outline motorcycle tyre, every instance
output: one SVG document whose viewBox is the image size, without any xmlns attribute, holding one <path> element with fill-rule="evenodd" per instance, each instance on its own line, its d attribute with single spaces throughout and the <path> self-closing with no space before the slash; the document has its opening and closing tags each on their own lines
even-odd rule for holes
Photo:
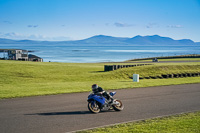
<svg viewBox="0 0 200 133">
<path fill-rule="evenodd" d="M 96 104 L 98 107 L 99 108 L 95 111 L 91 106 L 91 102 L 88 103 L 88 108 L 90 112 L 95 113 L 99 113 L 100 111 L 99 105 L 97 104 Z"/>
<path fill-rule="evenodd" d="M 124 106 L 120 100 L 115 99 L 115 101 L 116 101 L 120 103 L 120 107 L 119 107 L 116 105 L 112 105 L 113 109 L 116 111 L 122 111 L 124 108 Z"/>
</svg>

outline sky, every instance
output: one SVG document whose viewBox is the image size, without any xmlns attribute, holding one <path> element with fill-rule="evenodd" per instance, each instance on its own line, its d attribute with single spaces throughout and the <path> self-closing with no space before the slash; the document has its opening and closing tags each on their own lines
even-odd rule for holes
<svg viewBox="0 0 200 133">
<path fill-rule="evenodd" d="M 37 40 L 61 41 L 68 40 L 78 40 L 88 38 L 97 35 L 105 35 L 117 37 L 133 37 L 137 35 L 145 36 L 148 35 L 158 35 L 172 38 L 176 40 L 181 39 L 190 39 L 196 42 L 200 42 L 200 0 L 0 0 L 0 38 L 16 39 L 18 40 L 22 39 Z"/>
</svg>

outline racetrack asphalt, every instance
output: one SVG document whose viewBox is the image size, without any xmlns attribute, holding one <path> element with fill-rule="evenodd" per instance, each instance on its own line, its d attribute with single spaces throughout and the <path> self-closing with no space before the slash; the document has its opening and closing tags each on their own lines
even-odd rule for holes
<svg viewBox="0 0 200 133">
<path fill-rule="evenodd" d="M 163 86 L 157 87 L 139 88 L 133 89 L 129 89 L 117 90 L 115 97 L 123 101 L 125 107 L 123 111 L 119 112 L 111 111 L 104 111 L 98 114 L 92 114 L 88 111 L 87 106 L 87 97 L 89 93 L 62 94 L 60 95 L 43 96 L 29 97 L 24 98 L 6 99 L 0 100 L 0 132 L 5 133 L 63 133 L 68 132 L 101 126 L 129 121 L 152 118 L 160 116 L 175 114 L 200 110 L 200 84 L 187 84 L 183 85 Z"/>
</svg>

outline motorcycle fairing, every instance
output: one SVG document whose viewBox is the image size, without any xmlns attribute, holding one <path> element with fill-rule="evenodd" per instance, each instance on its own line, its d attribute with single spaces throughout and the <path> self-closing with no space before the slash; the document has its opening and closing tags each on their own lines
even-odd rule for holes
<svg viewBox="0 0 200 133">
<path fill-rule="evenodd" d="M 97 101 L 103 105 L 104 105 L 105 101 L 105 98 L 97 95 L 92 94 L 92 96 L 91 94 L 88 98 L 88 101 L 93 99 L 93 100 Z"/>
</svg>

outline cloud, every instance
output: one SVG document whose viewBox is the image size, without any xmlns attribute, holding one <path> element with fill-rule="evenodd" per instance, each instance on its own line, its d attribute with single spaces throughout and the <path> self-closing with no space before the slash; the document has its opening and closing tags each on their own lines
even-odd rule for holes
<svg viewBox="0 0 200 133">
<path fill-rule="evenodd" d="M 13 32 L 8 33 L 4 33 L 0 32 L 0 38 L 3 38 L 17 40 L 31 40 L 46 41 L 60 41 L 73 40 L 69 37 L 61 36 L 49 37 L 47 36 L 34 34 L 30 35 L 25 35 Z"/>
<path fill-rule="evenodd" d="M 40 25 L 27 25 L 28 28 L 36 28 Z"/>
<path fill-rule="evenodd" d="M 146 25 L 146 28 L 152 28 L 159 27 L 159 24 L 155 23 L 148 23 L 150 24 Z"/>
<path fill-rule="evenodd" d="M 168 25 L 167 28 L 183 28 L 183 26 L 181 25 Z"/>
<path fill-rule="evenodd" d="M 17 33 L 12 32 L 10 33 L 0 33 L 0 37 L 3 38 L 10 38 L 8 39 L 13 38 L 14 38 L 18 36 L 21 36 Z"/>
<path fill-rule="evenodd" d="M 8 24 L 12 24 L 12 22 L 8 21 L 2 21 L 3 23 Z"/>
<path fill-rule="evenodd" d="M 105 23 L 106 27 L 107 26 L 111 25 L 109 23 Z"/>
<path fill-rule="evenodd" d="M 119 27 L 130 27 L 135 26 L 133 24 L 129 24 L 125 23 L 116 22 L 115 21 L 114 26 Z M 107 23 L 107 25 L 108 25 L 108 24 Z"/>
</svg>

